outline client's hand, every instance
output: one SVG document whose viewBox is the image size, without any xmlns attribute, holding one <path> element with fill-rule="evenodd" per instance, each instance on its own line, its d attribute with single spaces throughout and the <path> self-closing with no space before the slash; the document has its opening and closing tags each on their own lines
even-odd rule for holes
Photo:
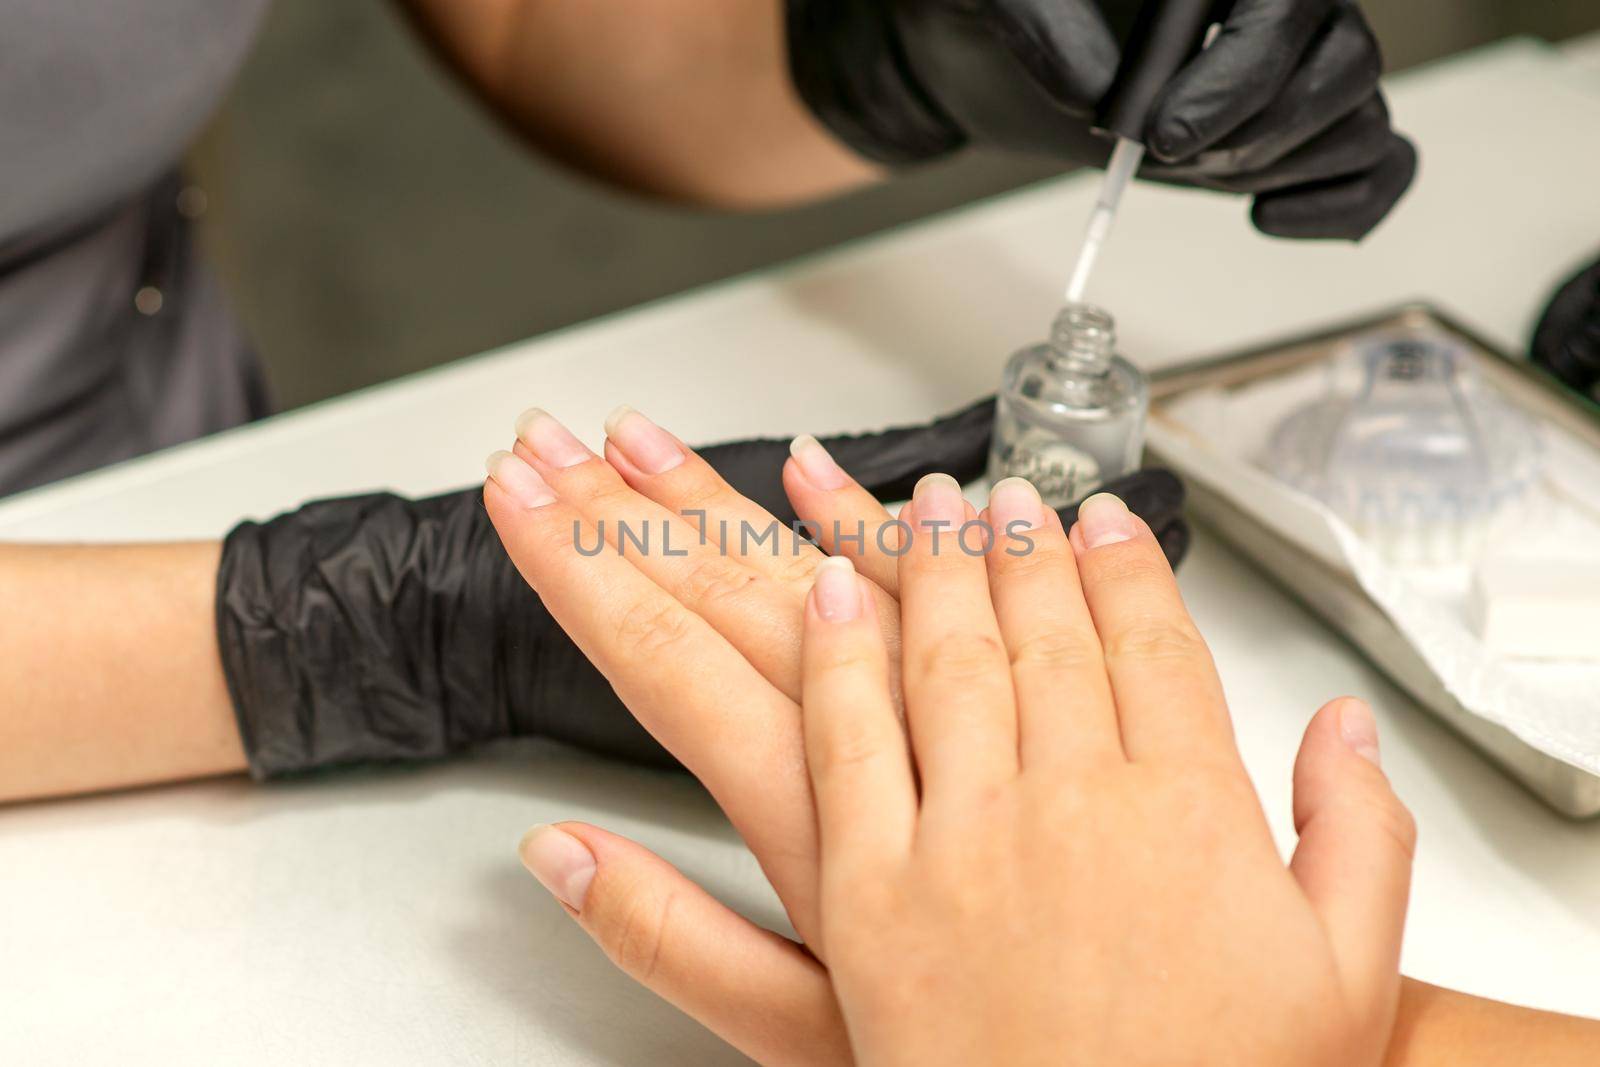
<svg viewBox="0 0 1600 1067">
<path fill-rule="evenodd" d="M 652 734 L 706 785 L 750 844 L 803 936 L 816 940 L 815 831 L 799 726 L 800 656 L 804 602 L 823 554 L 734 490 L 693 451 L 638 413 L 624 407 L 608 418 L 604 459 L 595 455 L 548 413 L 532 410 L 519 419 L 515 452 L 493 456 L 485 503 L 509 554 L 554 616 Z M 881 552 L 877 528 L 889 518 L 875 500 L 840 471 L 814 441 L 785 469 L 785 481 L 802 515 L 826 517 L 824 543 L 833 546 L 833 532 L 862 530 L 860 567 L 894 586 L 894 560 Z M 873 594 L 891 649 L 898 641 L 898 604 L 881 588 Z"/>
<path fill-rule="evenodd" d="M 873 615 L 870 589 L 842 559 L 821 568 L 807 609 L 802 678 L 804 735 L 820 828 L 822 924 L 828 967 L 860 1063 L 1378 1064 L 1386 1047 L 1399 992 L 1398 958 L 1411 864 L 1412 826 L 1378 768 L 1374 720 L 1363 704 L 1334 704 L 1313 726 L 1301 759 L 1302 844 L 1289 870 L 1280 861 L 1235 746 L 1220 682 L 1150 531 L 1113 496 L 1086 501 L 1070 539 L 1025 481 L 997 485 L 984 520 L 995 530 L 1030 529 L 1027 545 L 999 536 L 984 560 L 959 550 L 949 532 L 976 518 L 951 479 L 932 476 L 921 483 L 909 508 L 914 537 L 900 565 L 905 729 L 889 695 L 890 662 Z"/>
<path fill-rule="evenodd" d="M 770 614 L 748 610 L 755 598 L 735 593 L 765 583 L 752 577 L 694 612 L 645 575 L 670 583 L 669 569 L 691 565 L 641 556 L 580 558 L 572 541 L 593 546 L 598 515 L 647 513 L 652 500 L 669 509 L 703 509 L 708 533 L 751 513 L 687 449 L 631 412 L 612 422 L 607 454 L 638 497 L 550 420 L 526 420 L 517 456 L 498 459 L 485 501 L 521 570 L 642 718 L 710 787 L 763 863 L 803 936 L 817 946 L 815 819 L 799 756 L 797 607 L 786 623 L 777 597 L 767 598 Z M 835 1062 L 846 1052 L 828 976 L 809 955 L 733 915 L 640 848 L 591 827 L 568 825 L 531 836 L 526 857 L 590 932 L 626 969 L 741 1048 L 766 1061 Z M 1304 835 L 1293 868 L 1307 901 L 1317 901 L 1329 930 L 1356 931 L 1388 900 L 1390 925 L 1370 931 L 1391 953 L 1387 983 L 1344 991 L 1323 1010 L 1344 1021 L 1363 1011 L 1376 1027 L 1393 998 L 1392 953 L 1403 900 L 1409 821 L 1374 766 L 1354 757 L 1340 738 L 1370 722 L 1360 705 L 1335 703 L 1314 719 L 1297 770 L 1297 811 Z M 1086 708 L 1124 702 L 1123 688 L 1160 673 L 1134 652 L 1152 653 L 1161 665 L 1182 666 L 1161 626 L 1180 622 L 1178 646 L 1201 658 L 1184 677 L 1210 685 L 1187 702 L 1212 716 L 1212 742 L 1227 732 L 1214 676 L 1176 601 L 1170 575 L 1144 530 L 1103 567 L 1088 565 L 1111 546 L 1086 552 L 1082 595 L 1070 566 L 1064 571 L 1059 551 L 1020 558 L 1017 567 L 1041 577 L 1053 557 L 1067 596 L 1031 604 L 1030 614 L 1091 621 L 1114 652 L 1101 691 L 1073 704 Z M 1192 797 L 1205 839 L 1187 847 L 1212 861 L 1204 876 L 1251 865 L 1270 874 L 1276 861 L 1229 741 L 1216 752 L 1196 746 L 1189 760 L 1107 757 L 1071 794 L 1088 804 L 1092 785 L 1174 776 L 1173 792 Z M 856 515 L 875 525 L 882 511 L 808 443 L 784 473 L 799 513 L 812 519 Z M 894 560 L 874 552 L 870 535 L 864 544 L 837 544 L 883 585 L 895 585 Z M 1158 842 L 1102 836 L 1136 855 L 1151 854 L 1183 826 L 1157 826 Z M 821 560 L 805 552 L 781 582 L 792 595 Z M 1364 896 L 1343 896 L 1338 865 L 1363 869 Z M 1041 668 L 1070 666 L 1072 653 L 1040 640 Z M 1280 866 L 1264 894 L 1294 900 Z M 1166 731 L 1175 744 L 1197 731 L 1188 714 Z M 1227 830 L 1223 816 L 1243 822 L 1238 849 L 1217 838 Z M 1152 891 L 1146 932 L 1161 924 L 1163 894 Z M 1032 653 L 1018 659 L 1016 689 L 1026 693 Z M 1115 736 L 1137 753 L 1126 710 Z M 1393 859 L 1376 885 L 1366 858 Z M 787 641 L 785 657 L 750 633 Z M 871 596 L 881 616 L 893 603 L 877 590 Z M 1010 727 L 1029 737 L 1025 710 Z M 740 565 L 765 573 L 769 563 L 747 558 Z M 1102 662 L 1091 632 L 1087 662 Z M 919 644 L 918 664 L 939 659 Z M 910 576 L 918 567 L 914 550 L 903 565 Z M 1176 617 L 1152 611 L 1165 598 Z M 1038 773 L 1017 776 L 1038 790 Z M 1007 559 L 995 557 L 997 587 Z M 693 599 L 694 582 L 675 587 Z M 1176 957 L 1163 965 L 1183 974 Z"/>
</svg>

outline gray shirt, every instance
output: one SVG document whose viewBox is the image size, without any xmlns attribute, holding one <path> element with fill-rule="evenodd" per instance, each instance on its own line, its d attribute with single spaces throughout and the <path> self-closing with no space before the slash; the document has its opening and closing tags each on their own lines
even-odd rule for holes
<svg viewBox="0 0 1600 1067">
<path fill-rule="evenodd" d="M 185 146 L 219 101 L 248 47 L 266 0 L 139 0 L 135 3 L 80 0 L 6 0 L 0 11 L 0 495 L 245 421 L 264 412 L 264 397 L 250 349 L 229 314 L 215 280 L 193 253 L 173 171 Z"/>
</svg>

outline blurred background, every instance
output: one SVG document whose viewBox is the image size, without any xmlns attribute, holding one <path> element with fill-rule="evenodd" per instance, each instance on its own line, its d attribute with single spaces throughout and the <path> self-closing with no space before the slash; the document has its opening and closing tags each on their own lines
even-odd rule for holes
<svg viewBox="0 0 1600 1067">
<path fill-rule="evenodd" d="M 389 0 L 275 0 L 254 51 L 229 100 L 191 154 L 188 169 L 207 195 L 201 238 L 221 272 L 239 312 L 259 347 L 279 406 L 298 406 L 830 245 L 1059 173 L 1055 165 L 976 155 L 934 166 L 885 187 L 815 207 L 760 216 L 721 216 L 637 200 L 608 191 L 540 159 L 502 129 L 418 42 Z M 1600 4 L 1593 0 L 1369 0 L 1364 5 L 1395 71 L 1508 36 L 1527 33 L 1554 41 L 1600 28 Z"/>
</svg>

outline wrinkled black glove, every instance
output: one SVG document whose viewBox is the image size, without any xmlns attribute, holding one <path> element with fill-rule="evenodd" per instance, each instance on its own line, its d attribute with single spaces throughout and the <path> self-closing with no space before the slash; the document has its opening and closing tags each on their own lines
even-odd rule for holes
<svg viewBox="0 0 1600 1067">
<path fill-rule="evenodd" d="M 264 778 L 347 763 L 432 759 L 491 740 L 519 736 L 545 736 L 646 765 L 676 766 L 562 631 L 510 562 L 481 504 L 481 487 L 418 501 L 378 494 L 313 503 L 264 523 L 242 522 L 224 542 L 218 581 L 217 624 L 223 667 L 253 775 Z M 903 499 L 926 472 L 945 471 L 965 481 L 982 474 L 995 407 L 991 398 L 928 426 L 825 441 L 827 448 L 858 481 L 885 500 Z M 763 439 L 709 447 L 700 453 L 732 486 L 788 523 L 795 518 L 779 480 L 788 442 Z M 1153 529 L 1174 565 L 1188 546 L 1180 482 L 1168 472 L 1151 469 L 1109 484 Z M 1076 508 L 1061 512 L 1069 526 Z"/>
<path fill-rule="evenodd" d="M 1531 350 L 1531 358 L 1574 389 L 1600 400 L 1600 259 L 1566 281 L 1560 288 L 1545 311 L 1536 329 Z"/>
<path fill-rule="evenodd" d="M 806 103 L 845 143 L 868 158 L 897 166 L 937 158 L 970 143 L 1054 156 L 1085 165 L 1103 166 L 1111 145 L 1092 131 L 1095 111 L 1111 83 L 1119 58 L 1118 38 L 1107 22 L 1125 32 L 1138 6 L 1134 0 L 806 0 L 787 0 L 788 47 L 793 81 Z M 1291 238 L 1362 238 L 1385 216 L 1408 187 L 1416 170 L 1415 148 L 1392 130 L 1378 82 L 1382 61 L 1377 41 L 1353 0 L 1240 0 L 1217 8 L 1228 15 L 1215 42 L 1180 71 L 1154 105 L 1145 130 L 1149 153 L 1141 177 L 1255 196 L 1252 221 L 1264 233 Z"/>
</svg>

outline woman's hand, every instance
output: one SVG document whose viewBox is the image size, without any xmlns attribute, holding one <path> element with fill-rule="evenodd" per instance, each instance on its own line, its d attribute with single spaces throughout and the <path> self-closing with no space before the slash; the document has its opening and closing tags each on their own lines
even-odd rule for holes
<svg viewBox="0 0 1600 1067">
<path fill-rule="evenodd" d="M 518 420 L 515 451 L 491 456 L 484 502 L 510 556 L 556 618 L 645 726 L 707 787 L 744 838 L 775 888 L 795 928 L 810 945 L 818 944 L 816 822 L 805 768 L 798 699 L 804 606 L 823 554 L 779 526 L 776 540 L 754 541 L 776 525 L 770 514 L 737 493 L 691 450 L 637 412 L 621 407 L 608 418 L 604 459 L 594 454 L 553 417 L 535 408 Z M 525 861 L 621 969 L 763 1064 L 836 1064 L 849 1062 L 849 1045 L 826 972 L 811 952 L 742 918 L 639 845 L 590 825 L 566 824 L 530 831 L 521 848 Z M 897 583 L 895 560 L 879 549 L 877 531 L 890 517 L 813 439 L 801 438 L 782 475 L 798 514 L 816 522 L 825 548 L 853 554 L 860 569 L 892 589 Z M 898 605 L 882 585 L 873 595 L 888 649 L 898 644 Z M 651 552 L 618 535 L 625 522 L 636 536 L 651 530 Z M 880 542 L 895 549 L 895 527 Z"/>
<path fill-rule="evenodd" d="M 639 413 L 624 407 L 608 418 L 604 458 L 594 454 L 549 414 L 534 409 L 519 419 L 515 452 L 493 456 L 484 501 L 510 556 L 553 615 L 651 733 L 704 783 L 748 842 L 805 941 L 817 942 L 815 821 L 805 771 L 799 707 L 803 605 L 824 555 L 728 486 L 698 455 Z M 833 465 L 820 445 L 802 440 L 783 475 L 801 516 L 818 519 L 829 548 L 835 531 L 865 530 L 858 555 L 862 571 L 894 585 L 895 562 L 880 552 L 876 530 L 888 517 L 879 504 Z M 898 641 L 898 604 L 881 587 L 873 596 L 891 651 Z"/>
<path fill-rule="evenodd" d="M 841 560 L 821 567 L 806 613 L 802 684 L 806 749 L 820 826 L 822 927 L 828 967 L 860 1063 L 1036 1063 L 1378 1064 L 1385 1053 L 1399 991 L 1398 957 L 1411 867 L 1412 823 L 1379 770 L 1372 714 L 1355 700 L 1330 704 L 1310 729 L 1299 767 L 1301 845 L 1289 869 L 1280 861 L 1239 758 L 1218 677 L 1150 531 L 1113 496 L 1087 501 L 1070 539 L 1025 481 L 998 484 L 985 515 L 975 516 L 952 479 L 930 476 L 910 504 L 911 548 L 900 561 L 905 729 L 889 696 L 892 665 L 875 622 L 870 588 Z M 949 532 L 978 518 L 996 530 L 1029 530 L 1028 551 L 1000 536 L 984 559 L 959 550 Z"/>
<path fill-rule="evenodd" d="M 692 660 L 726 653 L 728 638 L 637 570 L 642 557 L 583 559 L 572 548 L 574 528 L 591 544 L 595 525 L 571 499 L 599 515 L 584 493 L 611 480 L 595 466 L 575 477 L 572 471 L 598 461 L 543 415 L 523 420 L 515 459 L 497 458 L 485 501 L 513 557 L 563 623 L 615 682 L 649 726 L 674 734 L 669 746 L 705 780 L 771 874 L 797 928 L 818 949 L 822 930 L 816 913 L 815 818 L 795 752 L 801 745 L 797 708 L 774 708 L 746 669 L 721 678 L 712 697 L 697 685 Z M 844 1041 L 827 973 L 798 947 L 746 923 L 638 846 L 581 823 L 537 830 L 525 842 L 524 857 L 612 957 L 629 972 L 745 1051 L 766 1062 L 839 1062 Z M 1308 897 L 1329 895 L 1339 879 L 1338 863 L 1393 827 L 1401 844 L 1410 822 L 1372 764 L 1349 758 L 1341 718 L 1355 727 L 1370 721 L 1359 704 L 1335 701 L 1314 719 L 1296 769 L 1296 812 L 1304 837 L 1292 869 Z M 684 447 L 633 412 L 611 418 L 606 454 L 636 494 L 672 510 L 703 511 L 707 519 L 749 513 L 750 504 L 735 496 Z M 799 514 L 822 525 L 828 543 L 832 516 L 873 529 L 888 516 L 804 438 L 783 474 Z M 1098 626 L 1095 589 L 1105 582 L 1102 598 L 1138 609 L 1137 588 L 1101 568 L 1086 568 L 1076 604 Z M 679 656 L 655 654 L 658 642 L 646 640 L 644 655 L 617 636 L 617 609 L 629 615 L 649 611 L 654 633 L 670 627 Z M 884 586 L 898 586 L 897 564 L 868 537 L 864 546 L 849 541 L 827 547 L 857 556 L 857 566 Z M 724 713 L 700 714 L 701 706 L 718 698 L 759 720 L 729 738 Z M 1144 578 L 1162 577 L 1172 598 L 1170 573 L 1157 553 Z M 633 509 L 641 505 L 612 486 L 599 495 Z M 1266 834 L 1254 807 L 1256 852 Z M 1071 610 L 1075 600 L 1044 604 L 1043 610 Z M 882 620 L 885 594 L 872 593 Z M 1151 549 L 1147 531 L 1135 547 Z M 757 615 L 731 625 L 761 624 Z M 806 556 L 813 574 L 821 558 Z"/>
</svg>

